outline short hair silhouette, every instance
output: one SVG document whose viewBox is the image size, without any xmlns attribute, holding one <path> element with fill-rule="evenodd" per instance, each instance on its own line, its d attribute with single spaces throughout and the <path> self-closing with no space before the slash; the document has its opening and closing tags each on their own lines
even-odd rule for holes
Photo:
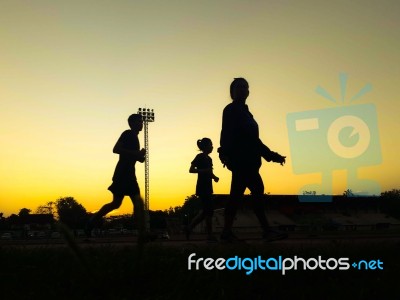
<svg viewBox="0 0 400 300">
<path fill-rule="evenodd" d="M 231 84 L 230 87 L 230 95 L 233 100 L 233 91 L 237 86 L 240 83 L 245 83 L 248 87 L 249 85 L 246 79 L 245 79 L 241 77 L 237 77 L 239 78 L 234 78 L 234 79 Z"/>
<path fill-rule="evenodd" d="M 142 116 L 139 114 L 131 114 L 128 118 L 128 123 L 130 123 L 134 121 L 139 120 L 139 119 L 142 120 Z"/>
</svg>

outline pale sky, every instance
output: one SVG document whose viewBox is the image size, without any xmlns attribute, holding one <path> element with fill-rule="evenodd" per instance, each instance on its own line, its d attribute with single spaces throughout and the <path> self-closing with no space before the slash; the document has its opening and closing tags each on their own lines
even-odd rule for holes
<svg viewBox="0 0 400 300">
<path fill-rule="evenodd" d="M 150 143 L 150 209 L 165 209 L 183 204 L 185 198 L 195 192 L 196 175 L 188 172 L 191 162 L 198 152 L 196 139 L 210 137 L 214 144 L 213 160 L 215 173 L 221 181 L 214 184 L 214 193 L 229 194 L 230 172 L 222 167 L 217 154 L 223 109 L 230 101 L 229 86 L 234 77 L 245 77 L 250 83 L 250 94 L 247 103 L 259 125 L 261 139 L 273 150 L 287 156 L 285 167 L 265 162 L 260 170 L 267 192 L 274 194 L 298 194 L 303 185 L 321 182 L 321 171 L 310 174 L 297 174 L 294 169 L 287 119 L 288 114 L 330 109 L 349 104 L 348 100 L 367 84 L 371 84 L 372 90 L 350 104 L 374 103 L 376 110 L 381 162 L 358 167 L 356 176 L 376 181 L 384 191 L 399 187 L 399 128 L 400 28 L 400 1 L 184 1 L 8 1 L 0 0 L 0 212 L 9 215 L 24 207 L 35 210 L 38 206 L 71 195 L 89 211 L 94 211 L 112 199 L 108 189 L 118 157 L 111 150 L 122 131 L 128 128 L 127 117 L 141 107 L 155 109 L 156 121 L 149 125 Z M 332 170 L 332 192 L 338 194 L 353 186 L 346 186 L 347 170 L 343 167 Z M 341 103 L 340 73 L 346 73 L 348 77 L 345 101 Z M 144 194 L 144 165 L 138 163 L 136 170 L 140 187 Z M 316 86 L 322 87 L 340 103 L 333 103 L 316 93 Z M 132 206 L 128 197 L 117 213 L 131 212 Z M 143 133 L 139 135 L 143 146 Z"/>
</svg>

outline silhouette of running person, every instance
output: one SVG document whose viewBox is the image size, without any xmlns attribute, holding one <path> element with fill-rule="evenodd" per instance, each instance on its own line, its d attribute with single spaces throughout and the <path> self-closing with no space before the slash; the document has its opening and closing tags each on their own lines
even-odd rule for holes
<svg viewBox="0 0 400 300">
<path fill-rule="evenodd" d="M 129 196 L 130 197 L 134 207 L 134 218 L 136 221 L 139 233 L 139 237 L 142 237 L 145 230 L 144 209 L 144 203 L 140 196 L 140 190 L 137 181 L 135 171 L 135 165 L 137 161 L 143 163 L 145 159 L 146 150 L 140 147 L 138 136 L 143 127 L 143 122 L 141 114 L 133 114 L 128 117 L 128 122 L 130 129 L 123 132 L 113 148 L 113 153 L 119 154 L 119 160 L 115 168 L 114 174 L 112 179 L 112 183 L 108 189 L 113 194 L 113 198 L 112 202 L 105 204 L 89 221 L 86 226 L 85 231 L 86 235 L 90 238 L 92 229 L 96 226 L 103 216 L 120 207 L 125 196 Z"/>
<path fill-rule="evenodd" d="M 213 165 L 211 157 L 209 155 L 213 150 L 213 146 L 212 141 L 208 138 L 204 138 L 197 141 L 197 146 L 202 152 L 195 157 L 191 164 L 189 171 L 191 173 L 197 173 L 198 177 L 196 185 L 196 195 L 199 197 L 202 204 L 202 209 L 199 213 L 186 228 L 186 238 L 189 240 L 190 234 L 194 227 L 204 220 L 206 223 L 207 241 L 211 242 L 215 242 L 217 241 L 216 237 L 212 234 L 212 218 L 214 209 L 213 208 L 213 201 L 212 197 L 213 191 L 212 180 L 218 183 L 219 179 L 213 172 Z"/>
<path fill-rule="evenodd" d="M 263 158 L 269 162 L 272 161 L 283 165 L 286 157 L 270 150 L 259 138 L 259 130 L 258 125 L 249 110 L 246 101 L 249 95 L 249 86 L 247 81 L 243 78 L 235 78 L 230 86 L 230 95 L 233 101 L 224 108 L 223 113 L 222 127 L 220 139 L 220 147 L 218 151 L 221 161 L 232 173 L 230 196 L 225 208 L 224 221 L 224 226 L 221 236 L 221 241 L 234 242 L 238 240 L 236 236 L 232 233 L 232 228 L 237 210 L 238 203 L 247 188 L 251 191 L 251 199 L 254 212 L 263 230 L 263 240 L 270 241 L 286 238 L 287 234 L 272 230 L 265 214 L 264 201 L 264 186 L 263 181 L 259 173 Z"/>
</svg>

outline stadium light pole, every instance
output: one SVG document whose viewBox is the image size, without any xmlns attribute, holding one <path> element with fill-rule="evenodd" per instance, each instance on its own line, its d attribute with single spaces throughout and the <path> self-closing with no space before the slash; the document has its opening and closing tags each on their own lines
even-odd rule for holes
<svg viewBox="0 0 400 300">
<path fill-rule="evenodd" d="M 149 151 L 148 128 L 148 123 L 150 122 L 154 122 L 155 118 L 154 109 L 143 108 L 139 108 L 138 110 L 138 114 L 142 115 L 144 130 L 144 147 L 146 151 L 145 158 L 145 200 L 144 202 L 146 218 L 146 226 L 148 230 L 150 228 L 149 224 L 149 168 Z"/>
</svg>

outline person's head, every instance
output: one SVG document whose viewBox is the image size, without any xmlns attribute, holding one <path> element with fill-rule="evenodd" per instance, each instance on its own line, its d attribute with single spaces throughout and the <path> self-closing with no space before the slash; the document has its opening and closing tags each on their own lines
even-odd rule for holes
<svg viewBox="0 0 400 300">
<path fill-rule="evenodd" d="M 141 115 L 139 114 L 131 114 L 128 119 L 128 123 L 131 129 L 138 132 L 142 130 L 143 126 L 143 119 Z"/>
<path fill-rule="evenodd" d="M 211 153 L 213 149 L 213 145 L 211 140 L 210 139 L 205 137 L 205 138 L 197 140 L 197 145 L 200 150 L 205 153 Z"/>
<path fill-rule="evenodd" d="M 234 79 L 230 86 L 230 95 L 232 100 L 234 101 L 238 101 L 245 102 L 245 101 L 249 95 L 249 85 L 247 81 L 243 78 L 234 78 Z"/>
</svg>

